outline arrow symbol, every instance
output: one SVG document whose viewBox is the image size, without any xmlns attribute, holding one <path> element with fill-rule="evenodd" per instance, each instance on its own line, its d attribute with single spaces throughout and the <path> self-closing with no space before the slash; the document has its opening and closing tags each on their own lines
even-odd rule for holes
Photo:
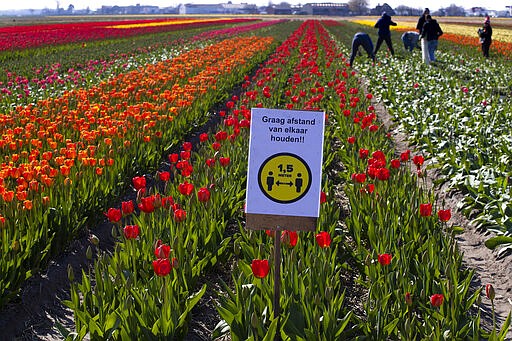
<svg viewBox="0 0 512 341">
<path fill-rule="evenodd" d="M 287 185 L 291 187 L 293 184 L 290 180 L 290 182 L 282 182 L 278 181 L 277 180 L 276 185 L 280 186 L 278 185 Z"/>
</svg>

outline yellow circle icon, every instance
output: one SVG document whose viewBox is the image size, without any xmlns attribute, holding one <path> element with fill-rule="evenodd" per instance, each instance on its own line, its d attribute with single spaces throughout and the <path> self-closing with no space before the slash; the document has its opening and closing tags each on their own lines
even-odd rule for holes
<svg viewBox="0 0 512 341">
<path fill-rule="evenodd" d="M 258 183 L 261 190 L 268 199 L 280 203 L 292 203 L 302 198 L 307 193 L 310 188 L 312 175 L 309 167 L 305 161 L 297 155 L 289 153 L 279 153 L 271 156 L 266 159 L 259 168 L 258 177 Z"/>
</svg>

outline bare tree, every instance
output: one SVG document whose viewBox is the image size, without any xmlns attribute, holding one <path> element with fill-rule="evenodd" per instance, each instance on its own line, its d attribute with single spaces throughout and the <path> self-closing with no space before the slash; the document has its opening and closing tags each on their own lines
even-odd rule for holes
<svg viewBox="0 0 512 341">
<path fill-rule="evenodd" d="M 356 15 L 366 14 L 366 13 L 368 9 L 368 1 L 366 0 L 349 0 L 348 3 L 349 8 L 352 13 Z"/>
<path fill-rule="evenodd" d="M 444 12 L 446 16 L 465 16 L 465 11 L 463 7 L 456 6 L 455 4 L 451 4 L 450 6 L 443 9 L 443 13 Z"/>
<path fill-rule="evenodd" d="M 400 5 L 396 7 L 395 10 L 396 15 L 407 16 L 418 16 L 422 14 L 423 10 L 423 9 L 420 8 L 420 9 L 409 7 L 404 5 Z"/>
</svg>

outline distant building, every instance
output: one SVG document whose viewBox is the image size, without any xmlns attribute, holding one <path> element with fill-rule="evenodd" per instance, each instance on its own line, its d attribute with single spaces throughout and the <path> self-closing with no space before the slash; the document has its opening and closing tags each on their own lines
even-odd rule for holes
<svg viewBox="0 0 512 341">
<path fill-rule="evenodd" d="M 349 16 L 350 10 L 348 4 L 344 3 L 333 3 L 328 2 L 324 3 L 309 3 L 305 4 L 302 8 L 301 14 L 312 15 L 339 16 Z"/>
<path fill-rule="evenodd" d="M 161 8 L 160 11 L 161 14 L 179 14 L 179 7 L 177 6 L 175 7 L 169 7 Z"/>
<path fill-rule="evenodd" d="M 293 14 L 293 11 L 291 5 L 285 2 L 275 5 L 269 5 L 266 10 L 267 13 L 273 15 L 289 15 Z"/>
<path fill-rule="evenodd" d="M 179 14 L 224 14 L 224 9 L 222 5 L 220 4 L 182 4 L 180 5 L 179 6 Z"/>
<path fill-rule="evenodd" d="M 378 16 L 382 15 L 383 12 L 385 12 L 389 15 L 392 16 L 396 15 L 395 11 L 386 3 L 382 4 L 384 5 L 378 5 L 373 9 L 370 10 L 370 14 L 373 15 L 378 15 Z"/>
<path fill-rule="evenodd" d="M 246 4 L 248 3 L 234 4 L 230 2 L 232 1 L 228 1 L 228 3 L 222 5 L 224 9 L 224 13 L 222 14 L 257 14 L 260 12 L 255 4 Z"/>
<path fill-rule="evenodd" d="M 138 4 L 134 6 L 102 6 L 98 11 L 99 14 L 113 15 L 142 14 L 159 14 L 161 9 L 157 6 L 142 6 Z"/>
<path fill-rule="evenodd" d="M 481 7 L 473 7 L 469 9 L 467 13 L 470 16 L 479 16 L 481 17 L 487 15 L 487 11 L 485 8 Z"/>
</svg>

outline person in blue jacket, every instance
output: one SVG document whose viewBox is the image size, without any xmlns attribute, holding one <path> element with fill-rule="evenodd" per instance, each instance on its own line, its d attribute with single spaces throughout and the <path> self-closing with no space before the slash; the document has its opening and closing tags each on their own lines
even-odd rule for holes
<svg viewBox="0 0 512 341">
<path fill-rule="evenodd" d="M 407 31 L 402 34 L 401 39 L 404 45 L 405 50 L 407 50 L 411 52 L 416 48 L 420 49 L 419 42 L 419 40 L 420 34 L 416 32 L 412 31 Z"/>
<path fill-rule="evenodd" d="M 381 18 L 378 19 L 374 27 L 378 29 L 378 38 L 374 52 L 374 55 L 376 55 L 383 41 L 385 41 L 387 46 L 390 51 L 391 55 L 394 55 L 394 50 L 392 45 L 391 36 L 390 26 L 397 26 L 397 24 L 391 20 L 391 16 L 390 16 L 385 12 L 383 12 Z"/>
<path fill-rule="evenodd" d="M 367 53 L 369 58 L 373 60 L 375 60 L 374 54 L 373 51 L 373 45 L 372 41 L 370 37 L 367 33 L 361 32 L 357 32 L 354 36 L 352 41 L 352 45 L 350 58 L 349 65 L 352 67 L 355 58 L 360 46 L 362 46 Z"/>
</svg>

